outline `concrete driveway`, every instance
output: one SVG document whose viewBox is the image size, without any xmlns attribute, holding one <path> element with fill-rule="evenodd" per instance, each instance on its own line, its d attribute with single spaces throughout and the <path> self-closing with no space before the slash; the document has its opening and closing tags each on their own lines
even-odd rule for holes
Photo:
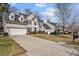
<svg viewBox="0 0 79 59">
<path fill-rule="evenodd" d="M 78 53 L 77 54 L 78 51 L 72 48 L 68 48 L 58 44 L 54 42 L 43 39 L 35 37 L 33 37 L 28 35 L 24 36 L 25 35 L 21 36 L 23 35 L 19 36 L 12 36 L 10 37 L 14 40 L 22 47 L 26 50 L 28 51 L 25 53 L 25 54 L 29 56 L 66 56 L 77 55 Z"/>
</svg>

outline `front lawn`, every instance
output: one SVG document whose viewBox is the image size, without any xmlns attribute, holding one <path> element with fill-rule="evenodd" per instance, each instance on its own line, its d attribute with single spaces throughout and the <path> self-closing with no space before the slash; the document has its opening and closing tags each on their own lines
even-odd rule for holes
<svg viewBox="0 0 79 59">
<path fill-rule="evenodd" d="M 41 38 L 52 41 L 59 42 L 72 41 L 72 39 L 71 35 L 67 35 L 61 36 L 63 35 L 59 36 L 54 35 L 42 34 L 30 34 L 33 36 Z"/>
<path fill-rule="evenodd" d="M 57 42 L 64 42 L 68 44 L 70 44 L 79 45 L 79 39 L 76 39 L 75 42 L 71 42 L 74 41 L 72 39 L 72 35 L 62 35 L 58 36 L 54 35 L 42 34 L 31 34 L 32 36 L 41 38 L 52 41 Z"/>
<path fill-rule="evenodd" d="M 3 37 L 0 37 L 0 56 L 5 56 L 16 55 L 26 52 L 23 48 L 19 46 L 16 42 L 9 37 L 7 36 Z"/>
</svg>

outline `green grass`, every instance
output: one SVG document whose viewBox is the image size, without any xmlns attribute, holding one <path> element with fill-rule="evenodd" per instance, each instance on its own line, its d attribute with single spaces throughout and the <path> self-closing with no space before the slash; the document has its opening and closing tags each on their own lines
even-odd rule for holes
<svg viewBox="0 0 79 59">
<path fill-rule="evenodd" d="M 21 53 L 27 52 L 23 49 L 23 48 L 18 45 L 15 41 L 10 38 L 11 37 L 5 36 L 7 37 L 0 37 L 0 56 L 4 56 L 17 55 Z"/>
</svg>

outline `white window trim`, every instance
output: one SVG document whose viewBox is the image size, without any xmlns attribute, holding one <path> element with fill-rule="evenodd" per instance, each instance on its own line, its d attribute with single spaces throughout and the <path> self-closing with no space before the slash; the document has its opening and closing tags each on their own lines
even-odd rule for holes
<svg viewBox="0 0 79 59">
<path fill-rule="evenodd" d="M 25 20 L 23 15 L 20 15 L 19 20 L 20 22 L 24 22 Z"/>
<path fill-rule="evenodd" d="M 14 21 L 15 19 L 15 14 L 14 13 L 10 13 L 9 18 L 10 20 Z M 13 20 L 12 18 L 13 15 Z"/>
</svg>

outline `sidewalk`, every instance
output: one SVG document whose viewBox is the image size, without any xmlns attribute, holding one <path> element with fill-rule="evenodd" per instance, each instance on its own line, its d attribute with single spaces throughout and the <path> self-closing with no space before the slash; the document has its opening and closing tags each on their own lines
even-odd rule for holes
<svg viewBox="0 0 79 59">
<path fill-rule="evenodd" d="M 65 56 L 76 55 L 77 54 L 77 50 L 76 50 L 72 48 L 68 48 L 58 44 L 54 42 L 43 39 L 34 37 L 27 35 L 25 36 L 12 36 L 10 37 L 14 40 L 21 46 L 26 50 L 27 50 L 26 55 L 31 56 Z"/>
</svg>

